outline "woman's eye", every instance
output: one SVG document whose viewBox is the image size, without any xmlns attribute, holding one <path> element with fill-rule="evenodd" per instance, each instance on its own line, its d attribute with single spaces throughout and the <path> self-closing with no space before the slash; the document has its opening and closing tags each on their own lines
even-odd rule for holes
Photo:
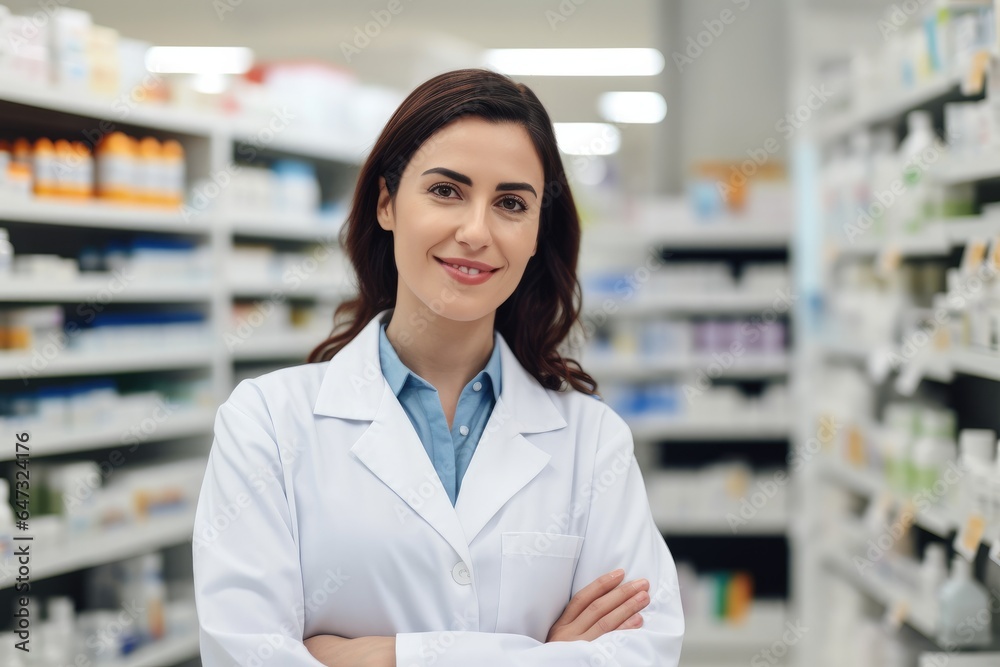
<svg viewBox="0 0 1000 667">
<path fill-rule="evenodd" d="M 502 198 L 501 205 L 505 211 L 514 212 L 522 212 L 527 210 L 526 204 L 521 199 L 511 196 Z M 520 206 L 520 209 L 515 207 Z"/>
<path fill-rule="evenodd" d="M 446 198 L 451 198 L 451 195 L 456 192 L 455 188 L 449 185 L 445 184 L 438 184 L 430 188 L 430 191 L 439 195 Z"/>
</svg>

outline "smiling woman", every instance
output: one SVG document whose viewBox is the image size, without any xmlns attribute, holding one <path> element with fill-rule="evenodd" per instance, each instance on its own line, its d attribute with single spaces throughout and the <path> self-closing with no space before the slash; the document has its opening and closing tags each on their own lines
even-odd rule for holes
<svg viewBox="0 0 1000 667">
<path fill-rule="evenodd" d="M 679 659 L 684 626 L 674 560 L 654 522 L 627 423 L 597 397 L 594 379 L 557 350 L 579 319 L 580 291 L 576 270 L 581 230 L 548 115 L 530 89 L 492 71 L 472 69 L 445 73 L 416 88 L 390 119 L 361 170 L 342 244 L 358 276 L 358 296 L 337 308 L 331 337 L 313 350 L 309 363 L 242 381 L 218 411 L 214 442 L 195 518 L 194 565 L 203 664 L 386 667 L 625 664 L 675 666 Z"/>
</svg>

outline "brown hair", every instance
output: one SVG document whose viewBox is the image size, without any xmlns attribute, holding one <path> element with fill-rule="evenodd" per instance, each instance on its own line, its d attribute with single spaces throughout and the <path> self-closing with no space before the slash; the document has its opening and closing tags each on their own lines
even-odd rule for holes
<svg viewBox="0 0 1000 667">
<path fill-rule="evenodd" d="M 381 311 L 395 306 L 398 276 L 394 258 L 392 233 L 380 228 L 376 216 L 380 176 L 384 176 L 390 196 L 395 198 L 404 169 L 425 141 L 447 124 L 464 116 L 475 116 L 494 123 L 516 123 L 526 128 L 544 168 L 545 185 L 542 199 L 537 250 L 514 292 L 497 310 L 494 324 L 522 366 L 546 388 L 563 391 L 565 382 L 583 393 L 596 394 L 597 383 L 575 360 L 562 357 L 557 350 L 579 319 L 581 289 L 576 273 L 581 233 L 577 210 L 565 176 L 551 121 L 540 101 L 528 87 L 500 74 L 484 69 L 460 69 L 435 76 L 412 91 L 387 122 L 360 171 L 352 203 L 340 240 L 358 278 L 358 295 L 337 305 L 333 323 L 345 322 L 348 326 L 313 349 L 308 358 L 309 363 L 327 361 L 346 345 Z"/>
</svg>

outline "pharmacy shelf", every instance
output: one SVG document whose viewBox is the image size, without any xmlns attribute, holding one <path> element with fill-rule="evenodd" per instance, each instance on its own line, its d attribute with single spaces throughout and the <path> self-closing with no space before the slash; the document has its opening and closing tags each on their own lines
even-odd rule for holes
<svg viewBox="0 0 1000 667">
<path fill-rule="evenodd" d="M 602 225 L 585 230 L 582 240 L 583 245 L 596 248 L 629 246 L 634 247 L 655 247 L 670 250 L 689 250 L 709 249 L 713 250 L 780 249 L 787 248 L 792 234 L 790 225 L 779 224 L 771 221 L 750 220 L 733 218 L 716 220 L 695 225 L 668 226 L 650 228 L 633 225 Z"/>
<path fill-rule="evenodd" d="M 790 432 L 790 421 L 787 415 L 775 414 L 751 413 L 746 415 L 731 415 L 726 419 L 721 419 L 717 416 L 706 415 L 697 417 L 668 417 L 656 416 L 626 417 L 634 439 L 641 441 L 668 441 L 687 440 L 710 441 L 772 441 L 788 439 Z"/>
<path fill-rule="evenodd" d="M 232 360 L 241 362 L 252 361 L 283 360 L 296 360 L 300 363 L 305 363 L 306 356 L 318 345 L 328 338 L 330 332 L 325 330 L 309 330 L 307 331 L 294 331 L 276 334 L 256 334 L 241 342 L 232 349 L 230 353 Z"/>
<path fill-rule="evenodd" d="M 688 356 L 672 356 L 657 358 L 645 358 L 638 356 L 614 355 L 595 355 L 582 359 L 581 364 L 590 373 L 605 379 L 640 381 L 654 379 L 667 375 L 702 372 L 708 377 L 747 378 L 751 379 L 783 376 L 788 373 L 790 364 L 787 355 L 756 355 L 748 353 L 728 363 L 725 358 L 728 353 L 720 353 L 719 358 L 704 354 L 695 354 Z"/>
<path fill-rule="evenodd" d="M 31 428 L 23 429 L 10 421 L 7 426 L 20 430 L 26 430 L 31 434 L 30 449 L 26 452 L 30 459 L 47 456 L 94 450 L 123 444 L 123 440 L 137 424 L 133 422 L 121 421 L 98 427 L 74 428 Z M 129 439 L 127 444 L 131 447 L 133 442 L 145 444 L 208 434 L 212 432 L 216 411 L 204 408 L 185 408 L 171 414 L 150 433 L 142 432 L 141 438 Z M 12 447 L 0 452 L 0 462 L 16 459 L 16 453 Z"/>
<path fill-rule="evenodd" d="M 983 352 L 967 349 L 953 349 L 944 354 L 945 359 L 955 372 L 991 380 L 1000 381 L 1000 354 Z"/>
<path fill-rule="evenodd" d="M 212 286 L 210 282 L 189 280 L 147 281 L 124 282 L 115 274 L 84 274 L 62 284 L 41 278 L 30 278 L 16 277 L 0 283 L 0 302 L 39 302 L 62 303 L 79 302 L 106 303 L 112 301 L 119 303 L 172 302 L 207 302 L 212 296 Z"/>
<path fill-rule="evenodd" d="M 730 525 L 724 517 L 714 516 L 695 516 L 680 518 L 674 517 L 658 516 L 654 507 L 654 518 L 658 529 L 669 537 L 683 535 L 712 536 L 781 536 L 786 534 L 788 527 L 788 517 L 780 515 L 776 516 L 756 517 L 743 521 L 735 527 Z M 738 515 L 738 511 L 733 511 L 734 515 Z"/>
<path fill-rule="evenodd" d="M 920 508 L 914 503 L 909 506 L 906 500 L 891 492 L 878 476 L 868 471 L 850 467 L 845 463 L 831 459 L 822 461 L 821 472 L 825 478 L 849 490 L 870 500 L 885 498 L 889 501 L 889 507 L 896 512 L 906 509 L 914 512 L 914 521 L 916 525 L 942 538 L 947 538 L 960 527 L 958 520 L 953 518 L 943 509 L 934 507 Z"/>
<path fill-rule="evenodd" d="M 829 141 L 846 135 L 855 130 L 871 125 L 901 118 L 909 111 L 928 104 L 954 93 L 961 81 L 961 74 L 940 75 L 911 89 L 900 91 L 869 104 L 847 112 L 826 121 L 820 126 L 818 137 L 823 141 Z"/>
<path fill-rule="evenodd" d="M 785 603 L 781 602 L 757 600 L 753 603 L 746 618 L 739 622 L 724 623 L 701 620 L 686 619 L 684 642 L 684 656 L 708 654 L 743 652 L 755 652 L 779 640 L 786 627 L 787 612 Z M 705 664 L 699 660 L 698 665 Z"/>
<path fill-rule="evenodd" d="M 847 554 L 833 552 L 825 554 L 822 560 L 823 564 L 828 570 L 837 574 L 850 582 L 863 593 L 888 609 L 890 614 L 898 615 L 901 620 L 933 642 L 935 634 L 935 622 L 915 605 L 910 593 L 884 576 L 877 573 L 874 567 L 865 574 L 861 573 Z"/>
<path fill-rule="evenodd" d="M 263 213 L 240 212 L 231 216 L 234 220 L 229 231 L 235 236 L 303 242 L 304 243 L 314 242 L 332 245 L 339 244 L 338 234 L 344 222 L 343 219 L 329 219 L 316 216 L 300 216 L 283 214 L 279 212 Z"/>
<path fill-rule="evenodd" d="M 0 380 L 8 379 L 69 376 L 93 374 L 105 375 L 112 373 L 156 371 L 207 366 L 212 362 L 212 349 L 208 347 L 194 347 L 185 349 L 168 349 L 160 348 L 119 351 L 82 352 L 57 349 L 55 357 L 48 359 L 40 352 L 10 352 L 0 353 Z"/>
<path fill-rule="evenodd" d="M 182 544 L 191 540 L 194 526 L 194 509 L 173 516 L 150 519 L 130 527 L 51 544 L 40 541 L 31 541 L 30 580 L 35 581 L 155 551 L 165 547 Z M 0 589 L 14 585 L 15 571 L 0 571 Z M 30 520 L 27 535 L 31 535 Z"/>
<path fill-rule="evenodd" d="M 985 180 L 1000 179 L 1000 155 L 993 150 L 980 155 L 972 156 L 944 156 L 928 169 L 929 176 L 938 183 L 944 185 L 954 185 Z"/>
<path fill-rule="evenodd" d="M 277 132 L 270 132 L 268 127 L 271 117 L 263 117 L 256 121 L 252 119 L 241 119 L 235 123 L 230 131 L 232 142 L 249 144 L 258 150 L 288 154 L 325 161 L 357 165 L 362 164 L 369 147 L 362 146 L 354 140 L 328 133 L 320 129 L 306 130 L 292 126 Z M 262 137 L 259 133 L 268 130 L 268 137 Z"/>
<path fill-rule="evenodd" d="M 252 299 L 283 297 L 293 297 L 313 299 L 320 299 L 328 301 L 340 301 L 353 293 L 348 288 L 339 283 L 318 280 L 287 283 L 279 280 L 272 281 L 259 281 L 238 283 L 231 283 L 228 290 L 233 298 Z"/>
<path fill-rule="evenodd" d="M 198 657 L 200 649 L 200 641 L 199 632 L 197 628 L 184 634 L 168 637 L 142 647 L 131 654 L 120 663 L 121 667 L 168 667 Z"/>
<path fill-rule="evenodd" d="M 216 222 L 211 215 L 199 215 L 186 219 L 181 210 L 168 210 L 96 201 L 73 203 L 38 198 L 19 201 L 8 197 L 0 199 L 0 221 L 119 230 L 150 231 L 186 235 L 206 236 Z"/>
<path fill-rule="evenodd" d="M 788 294 L 787 290 L 762 291 L 758 290 L 750 291 L 733 289 L 724 291 L 699 293 L 674 291 L 655 294 L 642 294 L 633 299 L 623 300 L 620 295 L 611 294 L 591 293 L 584 296 L 583 311 L 584 316 L 606 318 L 612 316 L 643 317 L 653 317 L 669 313 L 698 314 L 747 314 L 762 313 L 772 310 L 777 313 L 788 312 L 790 305 L 782 296 Z M 612 309 L 608 309 L 603 303 L 608 298 L 614 303 Z"/>
<path fill-rule="evenodd" d="M 937 219 L 930 222 L 920 232 L 894 237 L 880 237 L 863 234 L 850 242 L 835 243 L 831 246 L 838 256 L 853 257 L 875 256 L 884 253 L 898 253 L 900 257 L 915 256 L 946 256 L 954 248 L 963 246 L 975 239 L 987 240 L 1000 234 L 1000 220 L 993 217 L 973 216 Z"/>
<path fill-rule="evenodd" d="M 120 126 L 137 126 L 152 129 L 206 137 L 223 126 L 223 118 L 209 115 L 202 111 L 194 112 L 172 107 L 147 104 L 130 104 L 127 99 L 120 97 L 101 98 L 72 89 L 61 89 L 57 86 L 34 85 L 23 81 L 1 78 L 0 83 L 0 102 L 10 103 L 98 120 L 104 120 L 116 129 Z"/>
</svg>

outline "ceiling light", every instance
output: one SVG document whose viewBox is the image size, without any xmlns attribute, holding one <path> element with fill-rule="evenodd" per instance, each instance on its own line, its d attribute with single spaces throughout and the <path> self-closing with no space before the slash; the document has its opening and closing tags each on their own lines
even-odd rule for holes
<svg viewBox="0 0 1000 667">
<path fill-rule="evenodd" d="M 241 74 L 247 72 L 253 64 L 253 52 L 247 47 L 163 47 L 148 48 L 145 60 L 147 69 L 152 72 L 164 73 L 225 74 Z"/>
<path fill-rule="evenodd" d="M 664 58 L 661 52 L 652 48 L 526 48 L 522 49 L 491 49 L 486 52 L 486 65 L 508 75 L 543 76 L 652 76 L 660 73 L 664 66 Z"/>
<path fill-rule="evenodd" d="M 615 126 L 604 123 L 577 123 L 553 123 L 559 149 L 564 153 L 570 155 L 609 155 L 618 151 L 620 147 L 620 132 Z"/>
<path fill-rule="evenodd" d="M 645 91 L 624 92 L 606 92 L 599 96 L 598 109 L 601 117 L 610 122 L 617 123 L 659 123 L 665 118 L 667 111 L 667 105 L 663 96 L 657 92 Z"/>
</svg>

